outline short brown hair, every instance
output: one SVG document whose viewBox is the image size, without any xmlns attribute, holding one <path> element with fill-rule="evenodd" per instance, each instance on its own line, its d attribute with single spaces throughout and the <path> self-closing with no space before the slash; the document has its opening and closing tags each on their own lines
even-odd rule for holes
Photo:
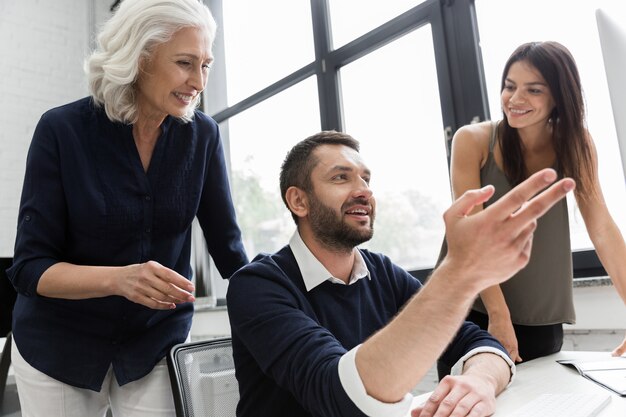
<svg viewBox="0 0 626 417">
<path fill-rule="evenodd" d="M 314 150 L 321 145 L 343 145 L 351 148 L 359 152 L 360 148 L 360 143 L 348 134 L 331 130 L 333 131 L 323 131 L 309 137 L 301 141 L 292 148 L 287 154 L 281 166 L 280 177 L 280 189 L 282 198 L 285 205 L 289 208 L 285 197 L 287 189 L 293 186 L 297 187 L 307 192 L 312 191 L 311 173 L 319 161 L 312 155 Z M 297 225 L 298 219 L 292 212 L 292 216 Z"/>
</svg>

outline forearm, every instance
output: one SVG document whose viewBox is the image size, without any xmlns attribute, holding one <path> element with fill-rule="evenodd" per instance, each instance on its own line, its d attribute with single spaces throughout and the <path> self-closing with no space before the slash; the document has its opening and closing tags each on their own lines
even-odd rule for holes
<svg viewBox="0 0 626 417">
<path fill-rule="evenodd" d="M 188 279 L 174 271 L 154 261 L 149 261 L 145 263 L 118 267 L 90 266 L 75 265 L 67 263 L 57 263 L 43 273 L 37 287 L 38 294 L 49 297 L 69 299 L 81 299 L 96 298 L 114 295 L 122 296 L 131 301 L 155 309 L 171 309 L 176 308 L 176 304 L 194 301 L 194 286 Z"/>
<path fill-rule="evenodd" d="M 64 262 L 60 262 L 53 265 L 42 274 L 37 286 L 37 293 L 40 295 L 53 298 L 74 299 L 73 300 L 103 297 L 115 294 L 115 277 L 122 273 L 123 267 L 113 267 L 91 266 L 76 265 Z"/>
<path fill-rule="evenodd" d="M 490 321 L 495 320 L 493 319 L 500 320 L 505 319 L 510 321 L 510 313 L 502 291 L 499 285 L 496 285 L 483 290 L 480 294 L 481 299 L 487 311 Z"/>
<path fill-rule="evenodd" d="M 626 304 L 626 246 L 622 234 L 614 223 L 613 227 L 601 234 L 599 238 L 592 238 L 595 247 L 599 258 L 612 281 L 618 293 Z"/>
<path fill-rule="evenodd" d="M 494 395 L 497 395 L 504 390 L 511 380 L 511 367 L 499 356 L 492 353 L 480 353 L 473 356 L 466 361 L 463 368 L 463 375 L 474 375 L 485 379 L 494 388 Z"/>
<path fill-rule="evenodd" d="M 474 298 L 484 289 L 504 281 L 515 274 L 528 263 L 532 246 L 532 234 L 536 227 L 536 219 L 541 216 L 576 186 L 572 180 L 564 179 L 545 189 L 546 185 L 556 181 L 556 172 L 546 169 L 535 174 L 486 209 L 474 215 L 468 215 L 473 208 L 492 197 L 494 190 L 492 186 L 466 192 L 444 214 L 448 252 L 447 256 L 433 274 L 428 283 L 405 307 L 393 321 L 361 346 L 356 356 L 356 364 L 367 393 L 380 401 L 389 402 L 399 401 L 424 375 L 444 349 L 458 330 Z"/>
<path fill-rule="evenodd" d="M 446 347 L 459 328 L 477 291 L 471 288 L 458 288 L 453 294 L 450 290 L 450 285 L 455 285 L 448 278 L 458 273 L 449 269 L 445 261 L 433 274 L 426 285 L 411 300 L 392 322 L 365 342 L 360 348 L 356 357 L 357 368 L 368 394 L 384 402 L 397 402 L 420 381 Z"/>
<path fill-rule="evenodd" d="M 623 236 L 614 220 L 609 212 L 601 192 L 599 183 L 595 185 L 598 193 L 594 198 L 586 199 L 577 197 L 578 206 L 586 225 L 586 229 L 601 262 L 611 279 L 618 293 L 626 304 L 626 244 Z"/>
</svg>

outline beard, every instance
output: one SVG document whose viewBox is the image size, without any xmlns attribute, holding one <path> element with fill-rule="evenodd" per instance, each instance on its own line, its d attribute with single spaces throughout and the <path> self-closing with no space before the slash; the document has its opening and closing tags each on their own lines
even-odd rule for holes
<svg viewBox="0 0 626 417">
<path fill-rule="evenodd" d="M 345 222 L 341 214 L 338 215 L 331 207 L 327 206 L 316 197 L 314 191 L 309 194 L 310 207 L 309 214 L 311 227 L 315 237 L 318 241 L 331 248 L 343 252 L 350 252 L 357 246 L 369 240 L 373 237 L 373 227 L 375 214 L 373 206 L 370 212 L 370 221 L 369 228 L 365 229 L 356 229 Z M 345 207 L 349 207 L 356 204 L 361 205 L 370 206 L 369 201 L 362 199 L 356 199 L 348 202 L 343 205 L 340 213 L 345 213 Z"/>
</svg>

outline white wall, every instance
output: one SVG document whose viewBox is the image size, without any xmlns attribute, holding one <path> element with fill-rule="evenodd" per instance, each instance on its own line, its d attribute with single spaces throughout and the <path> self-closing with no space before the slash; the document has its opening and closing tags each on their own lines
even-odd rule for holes
<svg viewBox="0 0 626 417">
<path fill-rule="evenodd" d="M 12 257 L 14 244 L 18 209 L 27 152 L 34 129 L 42 113 L 48 109 L 82 97 L 88 93 L 82 67 L 84 59 L 89 51 L 96 24 L 108 16 L 108 9 L 114 0 L 57 0 L 51 1 L 29 0 L 10 1 L 2 0 L 0 4 L 0 153 L 0 257 Z"/>
<path fill-rule="evenodd" d="M 626 312 L 624 304 L 613 285 L 607 286 L 574 287 L 574 302 L 576 311 L 577 321 L 576 325 L 567 325 L 563 328 L 567 330 L 611 330 L 615 329 L 622 330 L 626 329 Z"/>
</svg>

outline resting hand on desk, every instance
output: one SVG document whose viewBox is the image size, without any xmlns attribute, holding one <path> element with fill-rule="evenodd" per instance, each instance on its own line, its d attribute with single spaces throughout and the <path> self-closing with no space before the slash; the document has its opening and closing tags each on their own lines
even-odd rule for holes
<svg viewBox="0 0 626 417">
<path fill-rule="evenodd" d="M 496 397 L 507 385 L 511 377 L 509 365 L 499 356 L 489 353 L 481 353 L 470 358 L 465 363 L 462 375 L 444 377 L 430 396 L 426 403 L 412 411 L 411 417 L 479 417 L 490 416 L 495 412 L 496 402 Z"/>
<path fill-rule="evenodd" d="M 519 355 L 518 344 L 513 325 L 510 319 L 498 317 L 499 318 L 493 318 L 489 317 L 488 332 L 500 342 L 507 351 L 512 360 L 517 363 L 522 361 L 522 359 Z"/>
<path fill-rule="evenodd" d="M 625 354 L 626 352 L 626 337 L 625 337 L 621 344 L 617 348 L 616 347 L 612 353 L 613 356 L 621 356 Z"/>
</svg>

